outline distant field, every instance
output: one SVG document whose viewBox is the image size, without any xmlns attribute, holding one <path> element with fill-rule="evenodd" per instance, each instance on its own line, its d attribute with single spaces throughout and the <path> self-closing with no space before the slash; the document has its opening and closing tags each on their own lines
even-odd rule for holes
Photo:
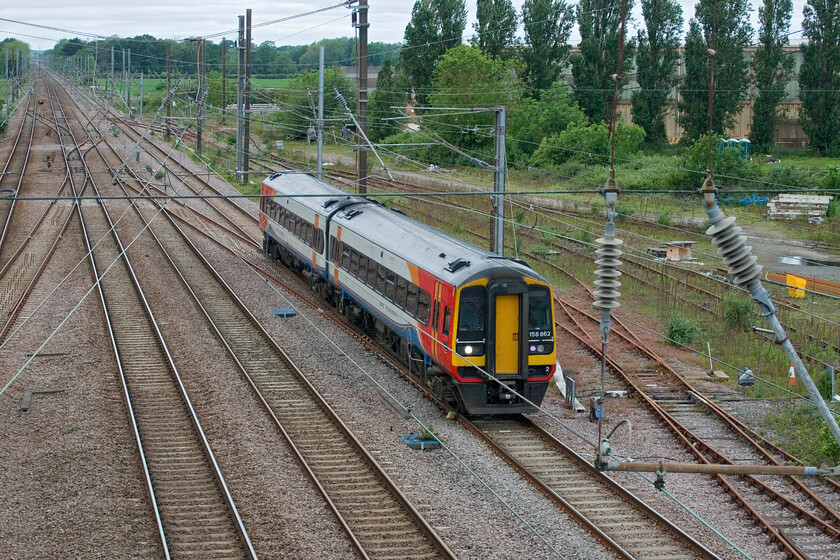
<svg viewBox="0 0 840 560">
<path fill-rule="evenodd" d="M 780 154 L 779 157 L 782 162 L 798 168 L 809 169 L 817 169 L 821 170 L 836 169 L 840 168 L 840 158 L 825 157 L 821 157 L 809 154 Z"/>
<path fill-rule="evenodd" d="M 289 82 L 290 82 L 290 78 L 252 78 L 252 87 L 267 88 L 278 88 L 287 87 Z"/>
</svg>

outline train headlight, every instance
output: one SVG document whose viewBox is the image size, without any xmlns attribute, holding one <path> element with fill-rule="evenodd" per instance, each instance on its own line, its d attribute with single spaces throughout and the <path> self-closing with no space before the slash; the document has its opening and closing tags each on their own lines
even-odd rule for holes
<svg viewBox="0 0 840 560">
<path fill-rule="evenodd" d="M 545 349 L 544 345 L 541 344 L 537 346 L 537 352 L 542 353 L 546 350 Z"/>
<path fill-rule="evenodd" d="M 456 345 L 456 353 L 460 355 L 465 357 L 480 356 L 484 355 L 485 351 L 485 345 L 482 343 L 462 343 Z"/>
</svg>

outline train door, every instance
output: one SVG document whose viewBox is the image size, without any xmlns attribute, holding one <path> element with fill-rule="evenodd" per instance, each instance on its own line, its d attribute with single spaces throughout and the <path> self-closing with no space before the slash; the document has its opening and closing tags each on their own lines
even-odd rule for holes
<svg viewBox="0 0 840 560">
<path fill-rule="evenodd" d="M 527 325 L 526 320 L 528 301 L 527 286 L 524 282 L 509 280 L 488 284 L 489 314 L 491 318 L 488 327 L 489 346 L 488 351 L 488 364 L 490 373 L 506 376 L 527 374 Z"/>
<path fill-rule="evenodd" d="M 435 286 L 432 316 L 432 331 L 436 340 L 433 345 L 435 349 L 433 356 L 440 362 L 447 362 L 449 354 L 448 349 L 450 336 L 451 311 L 452 313 L 451 303 L 444 293 L 444 285 L 436 281 Z"/>
<path fill-rule="evenodd" d="M 515 374 L 519 372 L 519 351 L 520 343 L 519 336 L 520 296 L 516 294 L 512 295 L 496 295 L 495 316 L 495 372 L 499 374 Z"/>
</svg>

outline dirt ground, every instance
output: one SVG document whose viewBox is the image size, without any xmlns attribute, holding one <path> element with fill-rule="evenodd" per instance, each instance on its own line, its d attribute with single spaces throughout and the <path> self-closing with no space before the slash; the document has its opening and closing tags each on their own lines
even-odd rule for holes
<svg viewBox="0 0 840 560">
<path fill-rule="evenodd" d="M 826 279 L 840 282 L 840 267 L 834 266 L 799 265 L 786 265 L 778 262 L 779 256 L 799 256 L 817 261 L 836 262 L 840 261 L 840 254 L 825 249 L 824 245 L 812 241 L 800 239 L 791 239 L 782 232 L 772 227 L 759 225 L 742 226 L 749 243 L 753 248 L 753 253 L 758 257 L 758 261 L 766 270 L 789 273 Z M 836 247 L 840 248 L 839 239 Z"/>
</svg>

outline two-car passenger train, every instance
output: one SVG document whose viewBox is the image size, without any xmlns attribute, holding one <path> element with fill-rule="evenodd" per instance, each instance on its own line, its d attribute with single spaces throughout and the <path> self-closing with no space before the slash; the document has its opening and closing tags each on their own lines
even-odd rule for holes
<svg viewBox="0 0 840 560">
<path fill-rule="evenodd" d="M 295 172 L 271 174 L 262 184 L 260 220 L 265 252 L 308 278 L 311 287 L 361 329 L 382 341 L 428 388 L 461 411 L 470 414 L 509 414 L 533 411 L 533 407 L 514 394 L 512 390 L 539 405 L 556 368 L 552 292 L 545 279 L 519 260 L 504 258 L 421 223 L 367 198 L 350 195 L 309 175 Z M 483 372 L 502 382 L 489 379 Z"/>
</svg>

